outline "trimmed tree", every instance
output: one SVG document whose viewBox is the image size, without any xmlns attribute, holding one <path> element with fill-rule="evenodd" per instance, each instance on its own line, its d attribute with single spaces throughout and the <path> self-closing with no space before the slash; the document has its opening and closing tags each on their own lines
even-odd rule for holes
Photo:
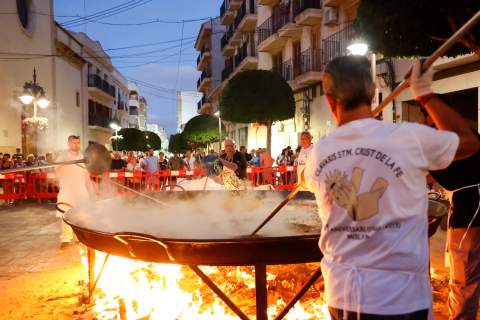
<svg viewBox="0 0 480 320">
<path fill-rule="evenodd" d="M 202 114 L 194 117 L 187 122 L 182 133 L 183 136 L 188 143 L 200 145 L 205 145 L 214 141 L 218 141 L 220 139 L 219 134 L 219 119 L 214 116 L 206 114 Z M 226 136 L 226 131 L 224 126 L 222 123 L 221 127 L 222 131 L 222 136 Z"/>
<path fill-rule="evenodd" d="M 143 132 L 138 129 L 134 128 L 122 128 L 117 134 L 123 137 L 113 142 L 113 146 L 114 146 L 116 150 L 129 151 L 142 151 L 140 147 L 141 146 L 141 142 L 144 138 Z"/>
<path fill-rule="evenodd" d="M 390 1 L 378 0 L 362 0 L 359 6 L 355 23 L 360 35 L 367 41 L 372 51 L 383 54 L 387 57 L 400 57 L 427 56 L 432 53 L 470 18 L 480 10 L 480 1 L 464 0 L 455 1 L 443 0 L 394 0 Z M 480 56 L 480 24 L 477 24 L 454 46 L 447 52 L 446 56 L 453 56 L 473 52 Z"/>
<path fill-rule="evenodd" d="M 112 141 L 112 145 L 115 150 L 130 151 L 145 151 L 151 149 L 158 150 L 161 146 L 161 142 L 160 137 L 156 134 L 152 132 L 148 131 L 142 131 L 138 129 L 134 128 L 122 128 L 117 134 L 123 138 Z"/>
<path fill-rule="evenodd" d="M 159 136 L 155 133 L 150 131 L 144 131 L 143 133 L 145 137 L 145 150 L 152 149 L 156 150 L 160 150 L 161 148 L 161 140 Z"/>
<path fill-rule="evenodd" d="M 176 153 L 182 153 L 190 149 L 187 143 L 182 134 L 179 133 L 177 134 L 170 135 L 168 148 L 169 152 Z"/>
<path fill-rule="evenodd" d="M 220 105 L 220 111 L 222 119 L 233 122 L 240 123 L 252 123 L 256 122 L 267 126 L 267 148 L 270 153 L 271 149 L 271 127 L 273 122 L 293 118 L 295 114 L 295 103 L 292 90 L 288 83 L 284 80 L 280 74 L 265 70 L 248 70 L 236 74 L 228 83 L 224 89 Z"/>
</svg>

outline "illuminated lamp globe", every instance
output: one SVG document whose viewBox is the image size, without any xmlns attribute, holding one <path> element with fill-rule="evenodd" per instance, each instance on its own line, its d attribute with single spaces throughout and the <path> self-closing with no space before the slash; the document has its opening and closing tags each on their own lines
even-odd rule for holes
<svg viewBox="0 0 480 320">
<path fill-rule="evenodd" d="M 368 45 L 366 43 L 362 42 L 354 42 L 347 47 L 347 50 L 353 55 L 359 55 L 363 56 L 367 53 L 368 49 Z"/>
<path fill-rule="evenodd" d="M 44 109 L 47 108 L 50 102 L 45 96 L 43 96 L 38 99 L 37 104 L 40 108 Z"/>
<path fill-rule="evenodd" d="M 26 90 L 25 89 L 19 97 L 20 101 L 24 104 L 27 105 L 33 102 L 34 97 Z"/>
</svg>

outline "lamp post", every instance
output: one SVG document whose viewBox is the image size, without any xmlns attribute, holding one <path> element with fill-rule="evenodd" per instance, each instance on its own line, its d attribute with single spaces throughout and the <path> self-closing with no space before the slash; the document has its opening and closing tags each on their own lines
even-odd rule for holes
<svg viewBox="0 0 480 320">
<path fill-rule="evenodd" d="M 50 102 L 46 97 L 45 91 L 36 81 L 36 71 L 34 67 L 33 72 L 33 81 L 25 82 L 22 94 L 18 97 L 23 104 L 28 105 L 33 102 L 33 118 L 37 118 L 37 106 L 43 109 L 47 108 Z"/>
<path fill-rule="evenodd" d="M 22 125 L 30 125 L 35 128 L 31 133 L 31 140 L 34 140 L 32 151 L 36 153 L 37 145 L 37 134 L 36 130 L 39 129 L 41 130 L 46 128 L 48 119 L 43 117 L 37 117 L 37 108 L 39 107 L 43 109 L 47 108 L 50 102 L 46 97 L 44 88 L 37 83 L 36 69 L 34 67 L 33 72 L 33 81 L 25 82 L 23 88 L 23 90 L 20 96 L 17 96 L 23 105 L 28 105 L 33 104 L 33 117 L 27 117 L 22 120 Z M 28 151 L 27 143 L 25 142 L 24 148 L 24 152 Z M 22 132 L 26 137 L 27 135 L 22 126 Z"/>
<path fill-rule="evenodd" d="M 213 114 L 218 117 L 219 131 L 219 152 L 221 152 L 221 145 L 222 137 L 221 126 L 221 122 L 220 111 L 218 111 Z"/>
<path fill-rule="evenodd" d="M 110 128 L 114 130 L 115 131 L 115 135 L 114 138 L 116 147 L 116 151 L 118 151 L 118 132 L 121 128 L 119 124 L 118 124 L 115 120 L 110 123 Z"/>
</svg>

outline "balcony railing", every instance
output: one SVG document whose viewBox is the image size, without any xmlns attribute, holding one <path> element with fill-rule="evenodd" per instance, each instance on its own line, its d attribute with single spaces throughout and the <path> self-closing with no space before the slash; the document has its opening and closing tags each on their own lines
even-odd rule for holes
<svg viewBox="0 0 480 320">
<path fill-rule="evenodd" d="M 305 10 L 310 8 L 315 9 L 321 9 L 322 5 L 322 1 L 320 0 L 296 0 L 298 1 L 293 1 L 293 15 L 295 16 L 299 14 Z"/>
<path fill-rule="evenodd" d="M 246 57 L 256 57 L 257 55 L 255 44 L 253 40 L 251 40 L 246 42 L 239 48 L 237 55 L 235 57 L 235 67 L 238 67 Z"/>
<path fill-rule="evenodd" d="M 282 75 L 283 78 L 287 81 L 292 80 L 293 78 L 293 68 L 292 59 L 288 59 L 280 64 L 281 65 L 274 66 L 272 69 L 272 71 L 276 72 Z"/>
<path fill-rule="evenodd" d="M 301 74 L 309 72 L 318 72 L 322 71 L 323 67 L 321 56 L 321 50 L 319 49 L 307 49 L 301 53 L 300 60 L 300 68 L 299 73 Z"/>
<path fill-rule="evenodd" d="M 212 77 L 211 76 L 211 75 L 209 71 L 203 70 L 197 82 L 197 88 L 201 86 L 200 85 L 203 81 L 204 79 Z"/>
<path fill-rule="evenodd" d="M 107 81 L 103 79 L 99 76 L 95 74 L 92 74 L 88 75 L 88 86 L 90 87 L 94 87 L 100 90 L 113 97 L 115 97 L 115 88 L 114 86 L 109 84 L 108 81 Z"/>
<path fill-rule="evenodd" d="M 138 116 L 139 114 L 139 109 L 138 107 L 130 106 L 129 115 L 133 115 Z"/>
<path fill-rule="evenodd" d="M 322 40 L 322 64 L 325 65 L 336 57 L 345 55 L 347 52 L 347 47 L 349 43 L 355 36 L 353 25 L 349 25 L 341 30 Z"/>
<path fill-rule="evenodd" d="M 258 43 L 262 42 L 272 35 L 279 31 L 282 27 L 289 23 L 294 21 L 292 11 L 288 8 L 282 6 L 278 6 L 273 9 L 272 15 L 266 20 L 257 28 L 258 38 Z"/>
<path fill-rule="evenodd" d="M 231 65 L 229 65 L 225 67 L 222 71 L 222 81 L 226 80 L 230 75 L 233 71 L 233 66 Z"/>
<path fill-rule="evenodd" d="M 199 54 L 197 58 L 197 65 L 199 64 L 201 59 L 202 59 L 202 57 L 206 52 L 210 52 L 210 48 L 209 48 L 204 45 L 201 49 Z"/>
<path fill-rule="evenodd" d="M 247 13 L 252 14 L 256 13 L 255 0 L 244 0 L 238 11 L 234 21 L 234 25 L 235 29 L 237 29 L 239 25 L 244 18 Z M 248 3 L 248 9 L 247 6 L 247 1 Z"/>
<path fill-rule="evenodd" d="M 222 35 L 221 42 L 221 49 L 223 50 L 226 45 L 228 45 L 229 42 L 234 33 L 234 29 L 232 24 L 227 30 L 223 36 Z"/>
<path fill-rule="evenodd" d="M 197 103 L 197 111 L 201 109 L 203 105 L 209 102 L 204 95 L 201 100 Z"/>
<path fill-rule="evenodd" d="M 110 128 L 109 127 L 111 120 L 111 109 L 99 103 L 94 102 L 93 100 L 89 100 L 88 103 L 89 108 L 88 121 L 88 125 L 93 126 L 97 126 L 106 128 Z"/>
</svg>

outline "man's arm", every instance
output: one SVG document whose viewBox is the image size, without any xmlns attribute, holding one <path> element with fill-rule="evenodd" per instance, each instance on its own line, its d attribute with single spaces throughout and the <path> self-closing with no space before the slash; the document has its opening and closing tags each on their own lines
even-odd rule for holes
<svg viewBox="0 0 480 320">
<path fill-rule="evenodd" d="M 476 152 L 479 147 L 479 141 L 466 120 L 450 106 L 445 103 L 442 99 L 432 94 L 431 86 L 433 74 L 432 68 L 422 74 L 421 71 L 421 62 L 419 61 L 414 65 L 410 79 L 411 91 L 415 98 L 421 102 L 422 106 L 428 113 L 439 130 L 450 131 L 456 133 L 459 137 L 459 144 L 454 159 L 457 160 L 467 158 Z"/>
<path fill-rule="evenodd" d="M 230 162 L 221 158 L 219 158 L 219 159 L 223 166 L 224 166 L 234 171 L 236 171 L 238 168 L 237 164 L 233 163 L 235 162 Z"/>
</svg>

